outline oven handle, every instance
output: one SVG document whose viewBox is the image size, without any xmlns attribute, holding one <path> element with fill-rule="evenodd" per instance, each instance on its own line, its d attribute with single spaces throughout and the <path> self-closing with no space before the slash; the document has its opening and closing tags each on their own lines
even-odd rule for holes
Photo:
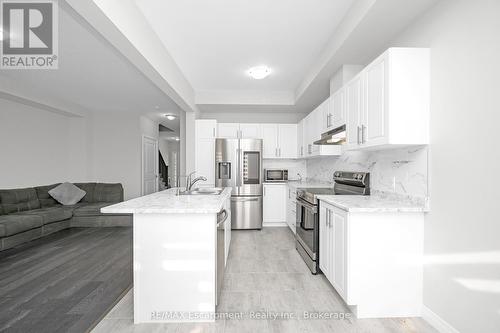
<svg viewBox="0 0 500 333">
<path fill-rule="evenodd" d="M 296 203 L 301 206 L 310 211 L 314 214 L 318 213 L 317 212 L 317 206 L 311 204 L 304 200 L 300 198 L 297 198 Z"/>
</svg>

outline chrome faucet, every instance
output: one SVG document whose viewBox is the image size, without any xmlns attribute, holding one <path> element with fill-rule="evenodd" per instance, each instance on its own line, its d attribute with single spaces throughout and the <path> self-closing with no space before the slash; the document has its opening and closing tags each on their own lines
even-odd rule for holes
<svg viewBox="0 0 500 333">
<path fill-rule="evenodd" d="M 192 189 L 193 185 L 199 181 L 207 181 L 207 178 L 203 176 L 198 177 L 192 180 L 192 176 L 197 172 L 195 171 L 193 172 L 192 172 L 187 176 L 186 183 L 186 191 L 190 191 Z"/>
<path fill-rule="evenodd" d="M 302 177 L 300 173 L 297 173 L 297 175 L 300 183 L 301 181 L 302 183 Z"/>
</svg>

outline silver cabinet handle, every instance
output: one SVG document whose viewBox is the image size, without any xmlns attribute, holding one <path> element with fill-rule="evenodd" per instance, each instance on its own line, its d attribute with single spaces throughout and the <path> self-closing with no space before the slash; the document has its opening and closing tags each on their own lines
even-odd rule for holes
<svg viewBox="0 0 500 333">
<path fill-rule="evenodd" d="M 363 125 L 361 127 L 361 140 L 363 144 L 366 143 L 366 139 L 365 134 L 366 127 L 367 126 Z"/>
<path fill-rule="evenodd" d="M 279 153 L 279 157 L 281 157 L 281 148 L 278 149 Z"/>
<path fill-rule="evenodd" d="M 362 144 L 360 142 L 360 126 L 358 126 L 357 129 L 357 143 L 358 145 Z"/>
</svg>

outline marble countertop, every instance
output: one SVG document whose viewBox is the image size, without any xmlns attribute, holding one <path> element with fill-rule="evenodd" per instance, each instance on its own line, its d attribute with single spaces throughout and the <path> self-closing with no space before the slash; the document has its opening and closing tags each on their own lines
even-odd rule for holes
<svg viewBox="0 0 500 333">
<path fill-rule="evenodd" d="M 428 210 L 425 200 L 414 199 L 407 197 L 393 195 L 381 193 L 376 193 L 369 196 L 353 195 L 321 195 L 317 198 L 348 212 L 415 212 L 420 213 L 427 212 Z"/>
<path fill-rule="evenodd" d="M 217 214 L 222 208 L 225 202 L 231 195 L 232 188 L 226 187 L 220 195 L 177 195 L 178 189 L 174 188 L 130 200 L 102 208 L 101 213 L 136 214 L 175 214 L 180 213 L 211 214 Z"/>
</svg>

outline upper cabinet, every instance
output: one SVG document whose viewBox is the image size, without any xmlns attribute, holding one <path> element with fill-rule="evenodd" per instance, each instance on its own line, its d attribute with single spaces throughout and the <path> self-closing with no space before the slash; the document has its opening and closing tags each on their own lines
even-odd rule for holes
<svg viewBox="0 0 500 333">
<path fill-rule="evenodd" d="M 430 83 L 429 50 L 420 48 L 390 48 L 369 65 L 365 69 L 346 85 L 347 143 L 344 147 L 349 150 L 358 149 L 380 149 L 395 145 L 423 145 L 429 143 L 429 132 L 428 128 L 430 103 L 429 99 Z"/>
<path fill-rule="evenodd" d="M 328 107 L 327 101 L 319 106 L 305 117 L 301 122 L 302 134 L 302 141 L 298 143 L 298 151 L 302 153 L 298 157 L 305 158 L 310 158 L 320 156 L 337 156 L 342 154 L 342 147 L 339 145 L 315 145 L 314 142 L 320 139 L 322 133 L 326 131 L 324 114 L 325 115 L 324 109 Z"/>
<path fill-rule="evenodd" d="M 261 128 L 261 124 L 239 123 L 218 123 L 218 138 L 262 138 Z"/>
<path fill-rule="evenodd" d="M 293 159 L 297 158 L 297 124 L 262 124 L 261 126 L 263 142 L 263 158 L 270 158 Z"/>
<path fill-rule="evenodd" d="M 217 124 L 215 120 L 196 120 L 195 125 L 195 166 L 196 176 L 205 176 L 208 180 L 199 184 L 201 186 L 208 186 L 212 187 L 215 186 L 215 139 L 217 134 L 216 131 Z"/>
<path fill-rule="evenodd" d="M 240 126 L 240 138 L 262 138 L 261 128 L 261 124 L 260 124 L 241 123 Z"/>
</svg>

